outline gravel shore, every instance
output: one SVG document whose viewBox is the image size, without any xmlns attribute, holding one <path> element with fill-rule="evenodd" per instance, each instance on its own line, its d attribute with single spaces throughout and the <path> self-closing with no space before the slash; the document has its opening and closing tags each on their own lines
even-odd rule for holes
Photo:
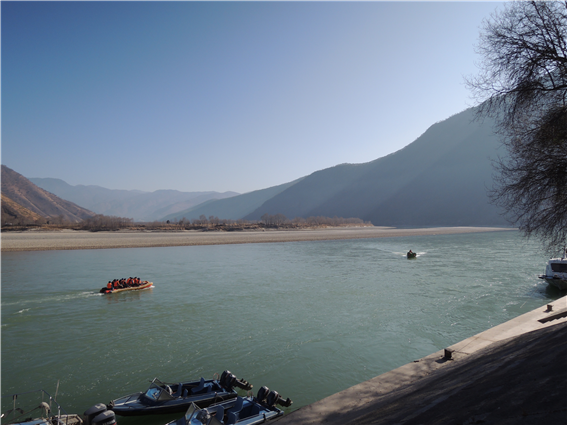
<svg viewBox="0 0 567 425">
<path fill-rule="evenodd" d="M 410 236 L 450 234 L 515 230 L 510 228 L 478 227 L 447 227 L 408 229 L 401 229 L 386 227 L 341 227 L 335 228 L 297 230 L 236 231 L 231 232 L 221 231 L 189 231 L 167 232 L 133 231 L 94 232 L 69 230 L 51 231 L 1 232 L 1 252 L 25 251 L 127 248 L 208 245 L 309 241 Z"/>
</svg>

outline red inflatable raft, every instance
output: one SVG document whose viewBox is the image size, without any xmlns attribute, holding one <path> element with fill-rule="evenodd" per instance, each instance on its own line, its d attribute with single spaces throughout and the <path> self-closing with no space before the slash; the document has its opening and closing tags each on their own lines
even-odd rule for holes
<svg viewBox="0 0 567 425">
<path fill-rule="evenodd" d="M 131 286 L 123 288 L 111 289 L 106 288 L 108 287 L 103 287 L 100 291 L 100 293 L 106 294 L 110 294 L 122 292 L 127 291 L 133 291 L 145 289 L 149 288 L 153 286 L 153 282 L 146 281 L 142 281 L 140 285 L 136 286 Z"/>
</svg>

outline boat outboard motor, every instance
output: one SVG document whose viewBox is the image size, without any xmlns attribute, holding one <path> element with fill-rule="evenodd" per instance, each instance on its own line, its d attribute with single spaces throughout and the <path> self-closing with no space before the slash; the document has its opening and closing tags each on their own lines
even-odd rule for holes
<svg viewBox="0 0 567 425">
<path fill-rule="evenodd" d="M 90 425 L 92 420 L 93 419 L 101 413 L 107 410 L 107 406 L 103 403 L 99 403 L 95 405 L 86 410 L 84 413 L 85 424 Z"/>
<path fill-rule="evenodd" d="M 115 416 L 114 412 L 107 410 L 107 406 L 102 403 L 98 403 L 85 411 L 84 413 L 85 425 L 112 425 L 116 423 Z"/>
<path fill-rule="evenodd" d="M 230 390 L 234 387 L 237 377 L 229 371 L 225 371 L 221 376 L 220 382 L 221 386 L 225 387 L 226 389 Z"/>
<path fill-rule="evenodd" d="M 268 387 L 264 386 L 262 386 L 258 391 L 257 396 L 256 398 L 258 402 L 263 403 L 266 401 L 266 398 L 270 391 Z"/>
<path fill-rule="evenodd" d="M 91 425 L 115 425 L 116 423 L 115 413 L 110 410 L 108 410 L 103 412 L 98 415 L 91 421 Z"/>
<path fill-rule="evenodd" d="M 270 391 L 268 395 L 267 394 L 266 404 L 270 407 L 275 407 L 276 403 L 284 407 L 288 407 L 292 405 L 293 401 L 289 398 L 288 397 L 285 401 L 276 391 Z"/>
<path fill-rule="evenodd" d="M 279 398 L 280 398 L 279 393 L 276 393 L 278 392 L 271 390 L 267 396 L 266 403 L 266 404 L 271 407 L 275 406 Z"/>
</svg>

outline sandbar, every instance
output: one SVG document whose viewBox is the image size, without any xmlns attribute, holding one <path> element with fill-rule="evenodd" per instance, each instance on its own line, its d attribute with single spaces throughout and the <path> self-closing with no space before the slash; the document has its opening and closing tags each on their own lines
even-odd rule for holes
<svg viewBox="0 0 567 425">
<path fill-rule="evenodd" d="M 344 227 L 292 230 L 286 230 L 216 231 L 131 231 L 127 230 L 94 232 L 69 230 L 49 231 L 1 232 L 1 252 L 60 250 L 98 249 L 133 248 L 209 245 L 288 242 L 334 240 L 437 235 L 516 230 L 512 228 L 492 227 L 443 227 L 403 229 L 390 227 Z"/>
</svg>

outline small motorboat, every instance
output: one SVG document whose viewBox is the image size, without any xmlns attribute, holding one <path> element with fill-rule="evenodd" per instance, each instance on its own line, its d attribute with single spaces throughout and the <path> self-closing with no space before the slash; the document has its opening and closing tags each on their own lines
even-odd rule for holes
<svg viewBox="0 0 567 425">
<path fill-rule="evenodd" d="M 410 259 L 416 258 L 417 254 L 418 253 L 413 252 L 410 250 L 407 254 L 407 258 Z"/>
<path fill-rule="evenodd" d="M 108 410 L 105 404 L 100 403 L 88 409 L 84 414 L 84 418 L 77 414 L 67 414 L 57 401 L 44 390 L 38 390 L 29 392 L 10 395 L 1 397 L 4 400 L 12 398 L 11 408 L 0 415 L 2 425 L 113 425 L 116 423 L 114 413 Z M 2 405 L 8 404 L 3 401 Z"/>
<path fill-rule="evenodd" d="M 564 250 L 562 258 L 553 258 L 549 260 L 546 266 L 545 274 L 538 276 L 540 279 L 544 279 L 550 284 L 556 287 L 561 290 L 567 290 L 567 252 Z"/>
<path fill-rule="evenodd" d="M 101 288 L 100 293 L 105 294 L 111 294 L 128 291 L 134 291 L 146 289 L 151 287 L 154 286 L 153 282 L 146 281 L 142 281 L 138 286 L 130 286 L 122 288 L 118 288 L 110 289 L 105 286 L 105 287 Z"/>
<path fill-rule="evenodd" d="M 236 387 L 249 391 L 253 386 L 245 380 L 235 378 L 237 377 L 226 369 L 218 379 L 206 380 L 202 378 L 198 381 L 181 382 L 176 384 L 162 382 L 156 378 L 152 381 L 148 390 L 144 392 L 140 392 L 121 397 L 110 402 L 107 408 L 122 416 L 131 416 L 183 412 L 193 403 L 199 407 L 203 407 L 237 397 Z"/>
<path fill-rule="evenodd" d="M 270 391 L 266 386 L 259 388 L 257 397 L 250 396 L 246 397 L 239 396 L 234 399 L 220 403 L 214 404 L 202 410 L 194 404 L 189 407 L 184 417 L 168 423 L 167 425 L 252 425 L 260 424 L 272 419 L 282 416 L 285 413 L 275 405 L 278 404 L 285 407 L 289 407 L 293 402 L 289 399 L 283 400 L 281 396 L 275 391 Z"/>
</svg>

